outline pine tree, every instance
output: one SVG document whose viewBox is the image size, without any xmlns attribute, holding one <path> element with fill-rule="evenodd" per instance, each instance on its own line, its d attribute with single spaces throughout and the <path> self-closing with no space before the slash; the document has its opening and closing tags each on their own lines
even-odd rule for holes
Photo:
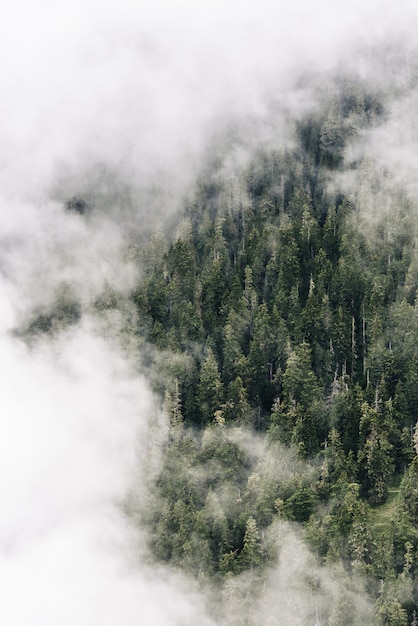
<svg viewBox="0 0 418 626">
<path fill-rule="evenodd" d="M 213 352 L 209 347 L 206 358 L 202 363 L 197 392 L 197 400 L 201 416 L 202 423 L 206 424 L 214 419 L 215 413 L 221 406 L 222 402 L 222 394 L 223 386 L 221 381 L 217 363 Z"/>
<path fill-rule="evenodd" d="M 286 370 L 283 376 L 283 401 L 275 403 L 272 414 L 272 434 L 277 430 L 279 435 L 285 443 L 294 443 L 303 456 L 313 454 L 318 451 L 320 442 L 325 436 L 324 410 L 320 400 L 321 396 L 320 387 L 315 375 L 312 370 L 310 350 L 308 344 L 302 343 L 291 353 L 288 359 Z"/>
<path fill-rule="evenodd" d="M 398 599 L 387 599 L 380 602 L 377 609 L 377 614 L 380 626 L 408 626 L 408 618 L 406 610 L 401 605 Z"/>
<path fill-rule="evenodd" d="M 388 433 L 384 426 L 377 410 L 372 408 L 365 402 L 362 407 L 362 414 L 360 422 L 360 431 L 367 434 L 366 439 L 358 456 L 359 464 L 365 475 L 365 479 L 368 496 L 373 504 L 378 504 L 384 502 L 387 492 L 387 482 L 393 471 L 394 467 L 391 452 L 393 447 L 388 438 Z"/>
<path fill-rule="evenodd" d="M 243 564 L 252 568 L 262 564 L 262 554 L 260 537 L 256 521 L 251 515 L 247 521 L 243 544 L 243 549 L 241 553 L 241 560 Z"/>
</svg>

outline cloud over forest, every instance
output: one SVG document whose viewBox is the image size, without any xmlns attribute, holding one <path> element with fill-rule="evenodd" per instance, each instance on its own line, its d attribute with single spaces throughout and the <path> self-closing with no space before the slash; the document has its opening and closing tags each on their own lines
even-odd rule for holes
<svg viewBox="0 0 418 626">
<path fill-rule="evenodd" d="M 120 345 L 119 324 L 104 333 L 91 309 L 107 284 L 122 296 L 132 289 L 139 269 L 129 252 L 133 232 L 145 230 L 154 210 L 160 219 L 176 212 L 204 163 L 207 151 L 220 129 L 237 120 L 244 133 L 243 143 L 293 141 L 286 124 L 316 107 L 329 77 L 342 70 L 391 91 L 379 53 L 402 42 L 400 65 L 406 70 L 403 85 L 414 82 L 402 59 L 414 59 L 418 6 L 410 0 L 397 7 L 390 1 L 308 2 L 188 1 L 53 2 L 42 0 L 36 3 L 20 0 L 5 9 L 0 29 L 0 375 L 2 406 L 0 422 L 0 489 L 2 508 L 0 523 L 0 619 L 15 626 L 147 624 L 159 626 L 213 623 L 198 591 L 184 591 L 188 583 L 164 569 L 151 567 L 141 532 L 134 529 L 123 512 L 123 504 L 133 484 L 147 490 L 146 462 L 156 429 L 165 435 L 167 424 L 145 377 L 141 377 Z M 415 173 L 416 124 L 410 121 L 410 110 L 416 111 L 416 93 L 409 85 L 406 93 L 390 95 L 387 123 L 372 133 L 371 150 L 402 184 Z M 57 303 L 64 293 L 72 293 L 81 314 L 52 336 L 41 334 L 35 342 L 26 342 L 23 330 Z M 68 203 L 79 197 L 93 208 L 87 215 L 68 210 Z M 255 140 L 244 136 L 249 128 Z"/>
</svg>

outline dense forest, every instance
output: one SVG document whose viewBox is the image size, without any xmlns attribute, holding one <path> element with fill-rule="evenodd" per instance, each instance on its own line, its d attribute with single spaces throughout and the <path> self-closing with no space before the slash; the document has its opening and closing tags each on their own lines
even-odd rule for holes
<svg viewBox="0 0 418 626">
<path fill-rule="evenodd" d="M 257 126 L 246 124 L 221 128 L 207 154 L 200 175 L 166 223 L 142 239 L 132 232 L 127 253 L 139 269 L 138 282 L 127 296 L 107 284 L 93 306 L 96 315 L 117 327 L 115 314 L 125 310 L 121 332 L 133 360 L 147 374 L 169 420 L 169 430 L 148 496 L 131 494 L 125 510 L 147 531 L 150 559 L 198 580 L 216 623 L 229 626 L 291 624 L 408 626 L 418 624 L 418 314 L 417 206 L 390 172 L 356 148 L 386 121 L 389 95 L 358 80 L 341 78 L 319 96 L 308 113 L 294 117 L 278 112 L 279 123 L 288 123 L 287 138 L 276 142 L 273 121 L 271 138 L 253 141 Z M 18 333 L 28 341 L 78 323 L 83 311 L 70 285 L 60 284 L 52 307 L 37 311 Z M 90 202 L 87 194 L 68 199 L 65 211 L 89 220 Z"/>
<path fill-rule="evenodd" d="M 233 161 L 242 136 L 231 131 L 209 154 L 205 168 L 168 229 L 155 231 L 146 245 L 138 247 L 137 258 L 143 272 L 132 296 L 137 314 L 135 331 L 170 420 L 170 434 L 146 516 L 154 557 L 193 576 L 204 585 L 223 588 L 224 606 L 246 606 L 245 614 L 229 618 L 231 624 L 261 624 L 254 615 L 255 596 L 265 589 L 269 569 L 280 559 L 280 547 L 273 529 L 291 527 L 309 547 L 317 574 L 307 577 L 299 591 L 313 599 L 303 610 L 300 623 L 408 625 L 418 623 L 418 434 L 416 430 L 418 398 L 418 352 L 416 211 L 410 199 L 388 174 L 367 158 L 349 158 L 350 146 L 380 125 L 385 116 L 385 99 L 356 80 L 340 81 L 310 114 L 292 122 L 295 139 L 290 145 L 259 144 L 242 164 Z M 321 582 L 320 568 L 338 570 L 341 587 L 330 593 Z M 374 607 L 357 600 L 359 584 Z M 352 173 L 356 183 L 338 183 L 339 178 Z M 263 623 L 280 624 L 279 616 L 269 615 Z M 110 294 L 98 306 L 115 306 Z"/>
</svg>

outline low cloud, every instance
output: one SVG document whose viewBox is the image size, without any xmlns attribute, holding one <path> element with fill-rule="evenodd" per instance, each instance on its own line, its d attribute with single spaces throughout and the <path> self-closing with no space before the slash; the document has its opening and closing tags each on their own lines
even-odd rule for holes
<svg viewBox="0 0 418 626">
<path fill-rule="evenodd" d="M 79 328 L 60 337 L 57 342 L 39 345 L 34 352 L 21 342 L 3 334 L 1 340 L 2 417 L 0 424 L 0 489 L 3 511 L 0 526 L 0 578 L 2 590 L 1 619 L 19 626 L 29 624 L 134 624 L 140 620 L 148 624 L 176 624 L 211 623 L 202 616 L 196 594 L 183 592 L 180 578 L 175 579 L 166 572 L 152 571 L 145 563 L 143 539 L 124 513 L 123 504 L 132 485 L 147 483 L 146 458 L 154 442 L 149 437 L 158 425 L 159 414 L 145 381 L 132 373 L 123 358 L 86 328 Z"/>
</svg>

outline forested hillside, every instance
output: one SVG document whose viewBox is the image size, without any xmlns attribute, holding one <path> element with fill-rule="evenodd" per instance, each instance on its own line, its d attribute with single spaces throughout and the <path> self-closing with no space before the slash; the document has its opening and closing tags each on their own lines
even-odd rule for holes
<svg viewBox="0 0 418 626">
<path fill-rule="evenodd" d="M 0 30 L 0 624 L 6 626 L 418 626 L 418 0 L 364 0 L 256 0 L 61 0 L 4 2 Z"/>
<path fill-rule="evenodd" d="M 136 331 L 152 369 L 152 378 L 170 418 L 170 435 L 147 515 L 152 551 L 158 560 L 195 576 L 204 585 L 221 585 L 232 624 L 261 624 L 254 615 L 255 599 L 265 587 L 269 569 L 281 558 L 274 531 L 292 521 L 310 547 L 315 568 L 333 570 L 339 586 L 331 592 L 318 574 L 306 580 L 299 591 L 312 599 L 306 602 L 304 623 L 408 625 L 417 623 L 418 521 L 418 319 L 416 305 L 418 278 L 416 207 L 387 171 L 352 148 L 385 120 L 387 97 L 357 81 L 340 79 L 308 114 L 289 121 L 294 138 L 283 145 L 265 142 L 252 149 L 246 159 L 233 159 L 240 149 L 240 134 L 231 133 L 213 149 L 192 192 L 185 198 L 182 214 L 172 219 L 168 229 L 157 231 L 136 255 L 143 272 L 132 296 L 138 316 Z M 372 605 L 366 606 L 356 600 L 357 587 L 363 585 Z M 233 617 L 234 602 L 246 605 L 245 616 Z M 268 624 L 283 623 L 270 614 Z M 116 306 L 108 297 L 106 307 Z"/>
</svg>

